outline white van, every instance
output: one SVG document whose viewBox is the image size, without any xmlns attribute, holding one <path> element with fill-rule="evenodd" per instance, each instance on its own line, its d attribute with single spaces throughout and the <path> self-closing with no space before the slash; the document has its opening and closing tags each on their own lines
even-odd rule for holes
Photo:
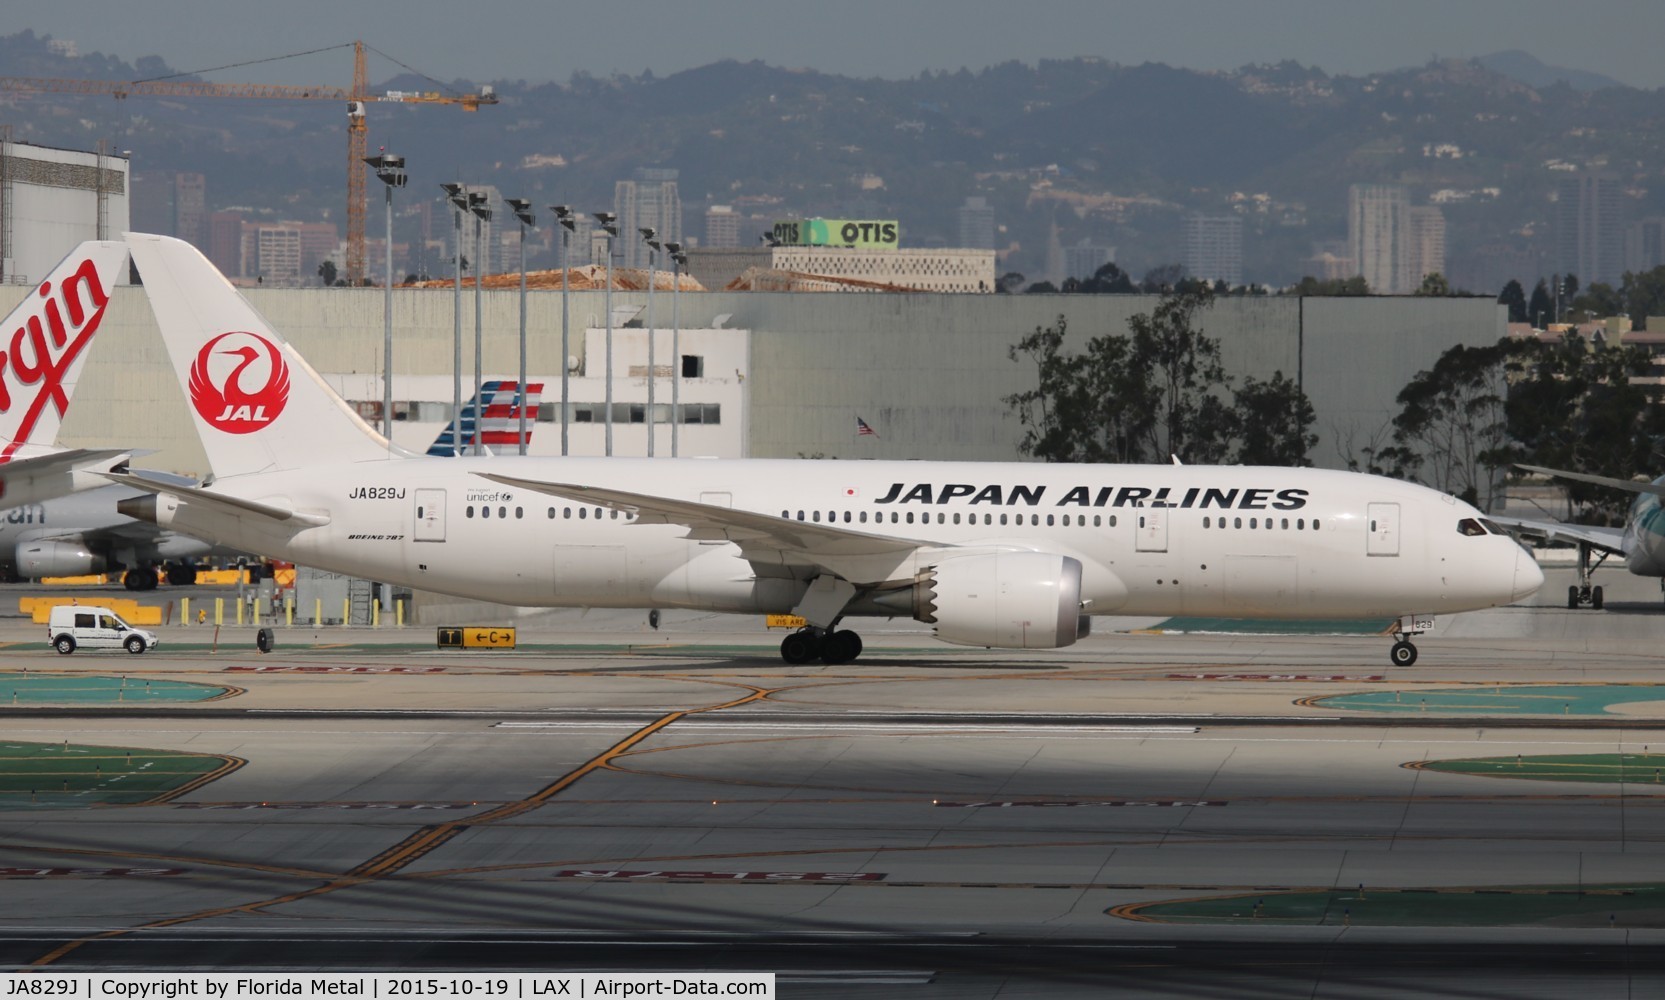
<svg viewBox="0 0 1665 1000">
<path fill-rule="evenodd" d="M 130 654 L 141 654 L 158 643 L 158 637 L 155 633 L 129 625 L 110 609 L 96 606 L 60 605 L 50 609 L 48 641 L 60 654 L 69 654 L 79 648 L 96 649 L 125 648 Z"/>
</svg>

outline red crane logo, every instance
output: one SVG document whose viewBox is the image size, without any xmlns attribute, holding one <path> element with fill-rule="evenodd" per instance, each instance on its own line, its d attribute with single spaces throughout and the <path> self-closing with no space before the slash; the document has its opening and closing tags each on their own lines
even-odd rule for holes
<svg viewBox="0 0 1665 1000">
<path fill-rule="evenodd" d="M 223 432 L 237 434 L 252 433 L 270 425 L 281 413 L 287 401 L 290 385 L 288 368 L 276 345 L 260 335 L 248 332 L 234 331 L 221 334 L 207 342 L 198 353 L 189 374 L 189 391 L 195 411 L 210 425 Z M 244 376 L 251 367 L 263 361 L 249 380 L 254 382 L 264 368 L 264 378 L 253 391 L 245 387 Z M 219 358 L 239 358 L 237 364 L 229 364 Z M 226 347 L 219 346 L 228 338 L 236 338 Z"/>
</svg>

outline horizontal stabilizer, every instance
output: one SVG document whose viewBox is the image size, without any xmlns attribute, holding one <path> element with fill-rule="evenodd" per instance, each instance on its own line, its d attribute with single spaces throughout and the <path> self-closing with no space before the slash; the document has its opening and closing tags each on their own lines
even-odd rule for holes
<svg viewBox="0 0 1665 1000">
<path fill-rule="evenodd" d="M 327 514 L 299 511 L 291 507 L 236 497 L 205 489 L 167 484 L 140 475 L 113 473 L 105 473 L 105 478 L 117 483 L 154 494 L 164 493 L 177 497 L 189 504 L 236 515 L 254 514 L 278 522 L 289 522 L 309 527 L 322 526 L 331 522 Z"/>
</svg>

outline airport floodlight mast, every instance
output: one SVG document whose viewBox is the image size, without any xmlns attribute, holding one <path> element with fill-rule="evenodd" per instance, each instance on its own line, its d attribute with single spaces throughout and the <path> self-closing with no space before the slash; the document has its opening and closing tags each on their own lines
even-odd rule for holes
<svg viewBox="0 0 1665 1000">
<path fill-rule="evenodd" d="M 689 261 L 680 242 L 668 241 L 664 245 L 673 263 L 673 333 L 671 345 L 672 355 L 671 453 L 673 458 L 679 457 L 679 429 L 682 419 L 680 400 L 681 361 L 679 340 L 680 328 L 679 306 L 680 274 Z"/>
<path fill-rule="evenodd" d="M 656 376 L 654 292 L 656 283 L 656 254 L 661 246 L 652 227 L 642 227 L 638 230 L 649 249 L 648 263 L 647 334 L 648 355 L 647 360 L 647 457 L 654 457 L 657 423 L 655 413 L 655 392 Z"/>
<path fill-rule="evenodd" d="M 571 207 L 566 205 L 552 205 L 551 209 L 561 227 L 561 250 L 560 265 L 562 276 L 561 376 L 561 454 L 566 457 L 569 452 L 569 379 L 571 367 L 569 342 L 568 305 L 570 282 L 570 237 L 576 228 L 576 218 Z"/>
<path fill-rule="evenodd" d="M 516 401 L 516 409 L 519 416 L 518 433 L 518 455 L 527 455 L 526 398 L 527 364 L 526 333 L 527 319 L 526 280 L 526 236 L 528 228 L 535 228 L 536 220 L 530 202 L 525 199 L 509 198 L 504 201 L 519 222 L 519 362 Z"/>
<path fill-rule="evenodd" d="M 183 80 L 176 77 L 133 81 L 0 77 L 0 93 L 108 94 L 118 99 L 133 97 L 272 99 L 277 100 L 328 100 L 348 103 L 348 180 L 345 276 L 350 286 L 360 285 L 365 273 L 365 222 L 367 211 L 367 191 L 361 162 L 368 156 L 365 104 L 375 102 L 394 102 L 410 104 L 456 104 L 469 113 L 499 101 L 491 86 L 482 86 L 478 94 L 401 91 L 370 92 L 366 59 L 367 48 L 394 62 L 399 62 L 359 40 L 282 56 L 245 61 L 198 71 L 204 73 L 352 47 L 354 54 L 353 82 L 350 88 L 305 85 L 227 84 Z"/>
<path fill-rule="evenodd" d="M 606 234 L 607 252 L 606 287 L 604 306 L 606 314 L 605 341 L 605 397 L 604 452 L 609 458 L 613 453 L 613 327 L 612 298 L 614 245 L 618 236 L 617 215 L 612 212 L 600 212 L 592 214 Z"/>
<path fill-rule="evenodd" d="M 461 332 L 462 218 L 468 207 L 468 195 L 463 184 L 447 182 L 440 184 L 453 208 L 454 224 L 453 240 L 454 254 L 454 323 L 453 378 L 453 418 L 452 448 L 453 456 L 462 455 L 462 428 L 461 368 L 462 362 Z"/>
<path fill-rule="evenodd" d="M 476 256 L 474 264 L 475 342 L 474 357 L 474 385 L 478 388 L 483 378 L 483 319 L 482 286 L 485 267 L 483 251 L 483 225 L 491 221 L 493 212 L 489 205 L 489 197 L 485 192 L 471 192 L 467 195 L 469 209 L 474 216 L 474 237 Z M 482 422 L 478 398 L 475 406 L 473 438 L 473 453 L 478 457 L 483 451 Z"/>
<path fill-rule="evenodd" d="M 404 157 L 389 154 L 382 150 L 374 157 L 366 157 L 364 162 L 374 168 L 377 178 L 384 182 L 386 197 L 385 262 L 386 267 L 384 285 L 383 432 L 388 441 L 392 441 L 392 412 L 393 346 L 391 312 L 393 283 L 392 246 L 393 189 L 405 186 L 408 180 Z"/>
</svg>

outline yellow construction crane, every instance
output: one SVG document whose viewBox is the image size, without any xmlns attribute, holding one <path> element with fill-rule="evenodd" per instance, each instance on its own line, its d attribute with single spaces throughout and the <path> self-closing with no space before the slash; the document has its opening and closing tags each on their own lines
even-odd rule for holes
<svg viewBox="0 0 1665 1000">
<path fill-rule="evenodd" d="M 472 113 L 482 106 L 499 102 L 491 86 L 482 87 L 480 94 L 449 95 L 436 92 L 392 91 L 371 94 L 368 86 L 365 43 L 353 41 L 354 68 L 352 88 L 259 84 L 228 84 L 167 80 L 125 82 L 94 80 L 0 77 L 0 93 L 110 94 L 120 100 L 133 96 L 184 98 L 205 97 L 290 100 L 333 100 L 346 102 L 348 117 L 348 142 L 347 255 L 344 272 L 350 284 L 359 284 L 365 273 L 366 168 L 363 161 L 368 152 L 365 104 L 372 102 L 455 104 Z"/>
</svg>

